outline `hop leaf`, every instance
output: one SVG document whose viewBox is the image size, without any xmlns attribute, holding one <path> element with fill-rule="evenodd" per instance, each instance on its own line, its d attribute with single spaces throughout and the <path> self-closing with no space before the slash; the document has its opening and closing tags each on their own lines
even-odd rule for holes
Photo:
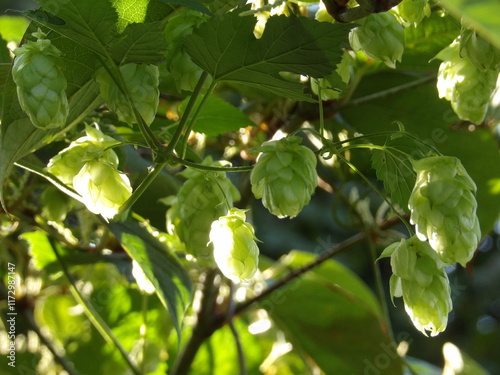
<svg viewBox="0 0 500 375">
<path fill-rule="evenodd" d="M 407 240 L 403 239 L 398 243 L 389 246 L 383 253 L 381 257 L 391 257 L 391 266 L 393 273 L 390 280 L 390 290 L 391 298 L 398 297 L 403 297 L 405 308 L 415 327 L 426 335 L 429 330 L 432 337 L 445 330 L 447 325 L 448 315 L 452 308 L 451 291 L 448 278 L 444 269 L 444 265 L 428 242 L 423 242 L 414 236 Z"/>
<path fill-rule="evenodd" d="M 495 88 L 498 75 L 498 71 L 492 70 L 483 70 L 478 68 L 467 58 L 460 56 L 460 46 L 457 40 L 440 52 L 436 57 L 443 61 L 439 66 L 437 86 L 440 98 L 444 98 L 450 101 L 453 109 L 460 119 L 470 121 L 476 124 L 482 123 L 486 114 L 491 94 Z"/>
<path fill-rule="evenodd" d="M 308 204 L 317 185 L 316 158 L 314 153 L 308 148 L 300 145 L 301 139 L 297 137 L 290 137 L 275 141 L 269 141 L 264 143 L 260 149 L 261 153 L 251 173 L 252 192 L 256 198 L 262 198 L 263 205 L 274 215 L 280 218 L 297 216 L 304 206 Z"/>
<path fill-rule="evenodd" d="M 130 63 L 120 67 L 120 70 L 135 106 L 146 123 L 150 125 L 154 120 L 159 101 L 159 71 L 157 66 L 153 65 L 138 64 Z M 133 112 L 125 97 L 111 77 L 104 69 L 101 69 L 96 76 L 96 80 L 99 84 L 101 94 L 110 109 L 118 115 L 119 120 L 127 123 L 132 124 L 137 122 Z"/>
<path fill-rule="evenodd" d="M 221 272 L 228 278 L 237 282 L 250 279 L 255 273 L 257 269 L 259 250 L 255 241 L 254 230 L 250 223 L 245 222 L 245 210 L 232 208 L 227 215 L 221 217 L 212 223 L 210 233 L 210 241 L 214 246 L 214 258 Z"/>
<path fill-rule="evenodd" d="M 86 163 L 77 175 L 73 179 L 73 187 L 82 196 L 82 201 L 86 206 L 88 210 L 96 214 L 100 214 L 106 219 L 111 219 L 118 213 L 120 208 L 127 200 L 131 196 L 132 190 L 128 177 L 124 174 L 118 171 L 114 165 L 98 160 L 94 160 Z"/>
<path fill-rule="evenodd" d="M 401 61 L 404 50 L 404 31 L 403 27 L 391 13 L 380 13 L 372 14 L 362 20 L 358 21 L 361 25 L 350 32 L 349 37 L 350 44 L 354 51 L 362 50 L 369 57 L 373 59 L 383 61 L 389 68 L 395 68 L 397 61 Z"/>
<path fill-rule="evenodd" d="M 416 225 L 416 233 L 419 239 L 424 240 L 428 239 L 431 246 L 445 263 L 451 264 L 458 262 L 464 266 L 472 257 L 481 235 L 478 219 L 476 213 L 477 203 L 475 198 L 476 186 L 458 159 L 453 157 L 433 156 L 411 162 L 417 175 L 417 180 L 409 200 L 409 207 L 411 211 L 411 223 Z"/>
<path fill-rule="evenodd" d="M 40 37 L 35 43 L 31 41 L 14 50 L 15 57 L 12 68 L 12 76 L 17 88 L 17 93 L 20 106 L 28 115 L 33 125 L 39 128 L 52 128 L 65 126 L 69 111 L 69 107 L 65 91 L 67 84 L 66 79 L 58 63 L 58 57 L 61 53 L 48 39 L 44 39 L 44 33 L 34 33 Z"/>
<path fill-rule="evenodd" d="M 239 200 L 239 192 L 228 178 L 224 172 L 212 172 L 208 173 L 190 169 L 180 173 L 187 178 L 177 195 L 176 199 L 167 213 L 167 229 L 170 234 L 174 234 L 184 243 L 186 252 L 194 256 L 199 262 L 206 263 L 212 262 L 213 246 L 208 244 L 211 224 L 221 216 L 227 214 L 225 200 L 231 207 L 234 201 Z M 208 156 L 202 163 L 203 165 L 222 166 L 223 162 L 219 161 L 215 162 Z"/>
</svg>

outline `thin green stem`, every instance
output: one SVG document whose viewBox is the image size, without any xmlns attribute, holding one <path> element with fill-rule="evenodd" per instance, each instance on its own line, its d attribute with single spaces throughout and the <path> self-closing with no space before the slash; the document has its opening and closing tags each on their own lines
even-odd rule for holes
<svg viewBox="0 0 500 375">
<path fill-rule="evenodd" d="M 196 101 L 198 96 L 199 96 L 206 78 L 208 77 L 208 73 L 204 71 L 201 75 L 195 88 L 186 107 L 179 123 L 169 143 L 163 153 L 165 155 L 168 157 L 172 156 L 176 146 L 179 140 L 184 133 L 185 126 Z"/>
<path fill-rule="evenodd" d="M 127 352 L 113 333 L 111 329 L 95 309 L 89 300 L 86 299 L 80 292 L 73 277 L 70 273 L 68 268 L 65 263 L 57 248 L 57 243 L 56 245 L 49 235 L 48 237 L 51 247 L 58 261 L 65 276 L 69 282 L 69 287 L 72 294 L 77 301 L 83 308 L 88 318 L 97 330 L 108 343 L 116 347 L 134 375 L 141 375 L 140 371 L 132 361 Z"/>
<path fill-rule="evenodd" d="M 396 209 L 386 195 L 381 192 L 356 166 L 347 160 L 340 152 L 336 154 L 340 160 L 341 160 L 345 163 L 356 173 L 389 205 L 395 214 L 401 221 L 405 226 L 410 234 L 414 233 L 413 232 L 410 225 L 407 221 Z"/>
<path fill-rule="evenodd" d="M 147 343 L 147 338 L 148 316 L 148 306 L 149 294 L 145 292 L 142 292 L 142 300 L 141 306 L 142 312 L 143 322 L 140 329 L 140 334 L 142 342 L 141 371 L 142 374 L 146 374 L 146 369 L 147 361 L 146 363 Z"/>
<path fill-rule="evenodd" d="M 202 109 L 206 103 L 210 95 L 214 89 L 218 81 L 213 80 L 209 88 L 203 97 L 194 114 L 188 123 L 187 123 L 183 141 L 182 141 L 180 153 L 181 157 L 184 158 L 186 152 L 188 139 L 191 131 L 196 122 L 199 115 Z"/>
<path fill-rule="evenodd" d="M 41 167 L 29 162 L 25 160 L 19 160 L 13 164 L 35 174 L 39 175 L 51 183 L 63 192 L 78 201 L 82 202 L 82 197 L 76 193 L 77 192 L 66 185 L 56 177 L 46 171 Z"/>
<path fill-rule="evenodd" d="M 370 254 L 373 271 L 374 276 L 377 290 L 377 294 L 379 298 L 379 302 L 381 306 L 383 314 L 387 332 L 392 341 L 395 342 L 391 325 L 389 313 L 387 306 L 387 301 L 383 284 L 382 276 L 380 270 L 379 264 L 377 261 L 377 256 L 375 244 L 373 238 L 370 234 L 368 228 L 364 228 L 367 233 L 366 238 Z"/>
<path fill-rule="evenodd" d="M 322 88 L 319 79 L 316 79 L 318 90 L 318 95 L 319 111 L 320 131 L 320 133 L 323 138 L 325 137 L 324 122 L 324 113 L 323 109 L 322 92 Z"/>
<path fill-rule="evenodd" d="M 229 281 L 229 286 L 230 290 L 229 295 L 229 304 L 226 317 L 229 327 L 232 333 L 234 338 L 238 356 L 239 374 L 242 375 L 247 375 L 247 371 L 245 357 L 243 349 L 239 335 L 234 323 L 235 301 L 234 302 L 235 286 L 232 281 Z"/>
<path fill-rule="evenodd" d="M 247 172 L 252 170 L 253 166 L 226 167 L 221 167 L 204 165 L 188 161 L 172 155 L 171 160 L 175 162 L 183 165 L 190 168 L 201 171 L 206 171 L 229 172 Z"/>
<path fill-rule="evenodd" d="M 158 163 L 153 166 L 148 174 L 140 184 L 133 192 L 129 199 L 120 207 L 119 215 L 128 211 L 142 195 L 150 185 L 161 172 L 168 163 L 164 162 L 162 163 Z"/>
</svg>

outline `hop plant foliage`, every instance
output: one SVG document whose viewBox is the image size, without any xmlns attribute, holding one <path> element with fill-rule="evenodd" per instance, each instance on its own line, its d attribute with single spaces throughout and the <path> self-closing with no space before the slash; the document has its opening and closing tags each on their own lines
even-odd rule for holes
<svg viewBox="0 0 500 375">
<path fill-rule="evenodd" d="M 423 242 L 414 236 L 407 240 L 403 239 L 399 242 L 392 244 L 384 250 L 380 258 L 391 257 L 391 266 L 393 274 L 390 280 L 390 290 L 391 298 L 398 297 L 403 297 L 405 309 L 417 329 L 426 335 L 428 330 L 433 337 L 446 329 L 449 313 L 452 309 L 451 292 L 448 277 L 444 269 L 444 265 L 428 242 Z"/>
<path fill-rule="evenodd" d="M 159 72 L 158 67 L 154 65 L 138 64 L 130 63 L 120 67 L 120 71 L 122 75 L 133 102 L 141 116 L 148 126 L 152 123 L 155 117 L 159 101 Z M 116 113 L 120 121 L 130 124 L 138 123 L 133 111 L 125 97 L 109 74 L 102 68 L 96 76 L 96 80 L 99 84 L 101 94 L 109 109 Z"/>
<path fill-rule="evenodd" d="M 225 202 L 231 206 L 239 199 L 239 192 L 229 179 L 224 172 L 210 172 L 187 169 L 180 174 L 187 178 L 177 195 L 171 207 L 167 212 L 167 231 L 171 234 L 176 235 L 185 246 L 185 251 L 193 256 L 200 262 L 206 264 L 213 262 L 213 246 L 209 244 L 209 235 L 211 224 L 220 217 L 228 213 Z M 222 166 L 226 163 L 219 161 L 213 162 L 211 157 L 206 157 L 202 164 L 212 166 Z"/>
<path fill-rule="evenodd" d="M 280 218 L 288 217 L 292 218 L 298 215 L 304 206 L 308 204 L 317 185 L 316 158 L 314 152 L 304 146 L 300 145 L 301 138 L 293 136 L 274 141 L 264 142 L 259 149 L 261 152 L 251 173 L 251 179 L 252 191 L 255 197 L 262 200 L 263 205 L 274 215 Z"/>
<path fill-rule="evenodd" d="M 15 57 L 12 68 L 12 76 L 17 88 L 17 94 L 20 106 L 28 115 L 33 125 L 39 128 L 53 128 L 65 126 L 69 111 L 69 106 L 65 91 L 67 85 L 67 81 L 59 64 L 58 58 L 62 53 L 39 31 L 32 34 L 39 39 L 35 42 L 31 41 L 14 50 Z"/>
<path fill-rule="evenodd" d="M 396 68 L 396 61 L 400 62 L 404 51 L 404 31 L 403 27 L 391 13 L 382 13 L 372 14 L 365 18 L 359 21 L 360 26 L 352 30 L 349 35 L 349 42 L 354 51 L 362 51 L 369 57 L 375 60 L 383 61 L 389 68 Z"/>
<path fill-rule="evenodd" d="M 417 175 L 417 180 L 409 200 L 409 207 L 411 211 L 410 221 L 416 225 L 416 234 L 420 240 L 428 240 L 430 245 L 437 253 L 443 262 L 450 264 L 458 262 L 464 266 L 472 257 L 481 236 L 479 221 L 476 214 L 477 203 L 475 198 L 476 186 L 461 163 L 457 158 L 444 156 L 433 156 L 411 162 Z"/>
<path fill-rule="evenodd" d="M 245 222 L 246 217 L 245 210 L 241 210 L 236 208 L 231 208 L 227 215 L 221 217 L 212 223 L 210 233 L 210 241 L 214 247 L 214 258 L 217 265 L 223 274 L 228 278 L 234 281 L 238 282 L 250 279 L 257 272 L 259 250 L 255 240 L 254 229 L 251 224 Z"/>
<path fill-rule="evenodd" d="M 485 70 L 477 68 L 468 58 L 460 55 L 460 43 L 456 40 L 435 57 L 443 61 L 440 65 L 439 69 L 437 86 L 440 98 L 444 98 L 450 102 L 454 111 L 460 119 L 470 121 L 476 124 L 481 124 L 485 118 L 491 94 L 495 88 L 498 75 L 498 71 L 494 70 Z"/>
</svg>

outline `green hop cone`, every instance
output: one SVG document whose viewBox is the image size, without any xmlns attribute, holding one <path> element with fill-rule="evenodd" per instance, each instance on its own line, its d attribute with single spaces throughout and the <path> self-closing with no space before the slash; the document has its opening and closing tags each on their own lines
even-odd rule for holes
<svg viewBox="0 0 500 375">
<path fill-rule="evenodd" d="M 481 237 L 481 233 L 476 212 L 477 204 L 475 196 L 476 186 L 459 160 L 455 157 L 439 156 L 432 156 L 412 162 L 413 168 L 417 174 L 417 180 L 409 200 L 409 208 L 411 212 L 410 222 L 416 225 L 416 234 L 420 240 L 429 240 L 430 245 L 437 253 L 443 262 L 450 264 L 457 262 L 464 266 L 471 259 Z"/>
<path fill-rule="evenodd" d="M 73 177 L 78 174 L 86 162 L 98 159 L 114 166 L 118 166 L 118 158 L 115 152 L 111 149 L 105 151 L 106 148 L 120 143 L 111 137 L 105 135 L 98 129 L 90 126 L 86 126 L 86 136 L 81 137 L 74 141 L 66 148 L 61 151 L 49 161 L 46 170 L 60 179 L 62 182 L 71 187 L 73 186 Z"/>
<path fill-rule="evenodd" d="M 154 120 L 159 102 L 159 71 L 157 66 L 153 65 L 139 64 L 130 63 L 119 67 L 132 100 L 135 106 L 147 125 L 150 125 Z M 131 125 L 137 122 L 132 109 L 128 103 L 125 97 L 109 74 L 104 69 L 100 69 L 96 76 L 96 80 L 99 84 L 101 94 L 109 109 L 117 114 L 119 120 L 127 123 Z"/>
<path fill-rule="evenodd" d="M 435 336 L 446 329 L 449 313 L 452 309 L 451 292 L 448 278 L 443 264 L 428 242 L 423 242 L 414 236 L 407 240 L 403 239 L 399 242 L 391 245 L 385 249 L 380 258 L 391 256 L 391 266 L 393 273 L 390 280 L 390 290 L 391 298 L 398 297 L 403 297 L 406 310 L 416 328 L 426 335 L 430 330 L 431 336 Z"/>
<path fill-rule="evenodd" d="M 459 41 L 460 45 L 460 55 L 469 59 L 470 62 L 477 68 L 481 70 L 493 70 L 498 71 L 500 68 L 500 49 L 497 48 L 480 36 L 473 30 L 463 27 Z"/>
<path fill-rule="evenodd" d="M 207 16 L 195 11 L 186 9 L 169 19 L 165 31 L 165 37 L 167 45 L 166 58 L 166 67 L 170 76 L 173 80 L 178 92 L 187 91 L 192 93 L 202 73 L 202 69 L 193 62 L 187 53 L 184 48 L 183 41 L 184 37 L 191 34 L 193 30 L 207 19 Z"/>
<path fill-rule="evenodd" d="M 73 186 L 77 193 L 82 197 L 82 201 L 90 212 L 102 215 L 106 220 L 111 219 L 119 212 L 120 208 L 127 200 L 131 196 L 132 190 L 128 177 L 124 174 L 118 171 L 115 165 L 97 159 L 87 162 L 73 179 Z"/>
<path fill-rule="evenodd" d="M 238 282 L 252 278 L 257 270 L 258 264 L 259 249 L 256 243 L 256 239 L 253 226 L 245 221 L 245 210 L 232 208 L 227 215 L 221 217 L 212 223 L 210 233 L 210 241 L 214 247 L 214 258 L 218 267 L 225 276 L 233 281 Z"/>
<path fill-rule="evenodd" d="M 317 185 L 316 158 L 314 152 L 308 148 L 300 145 L 301 138 L 293 136 L 274 141 L 264 142 L 262 146 L 258 148 L 261 152 L 251 173 L 251 179 L 252 191 L 255 197 L 262 200 L 263 205 L 274 215 L 280 218 L 288 217 L 292 218 L 298 215 L 304 206 L 308 204 Z"/>
<path fill-rule="evenodd" d="M 12 68 L 12 76 L 17 88 L 17 94 L 20 106 L 28 115 L 33 125 L 39 128 L 53 128 L 65 126 L 69 110 L 68 102 L 65 91 L 67 84 L 66 79 L 59 64 L 59 57 L 61 53 L 48 39 L 44 39 L 45 35 L 39 32 L 32 34 L 39 38 L 36 42 L 30 41 L 14 51 L 15 57 Z"/>
<path fill-rule="evenodd" d="M 389 68 L 395 68 L 397 60 L 400 62 L 404 51 L 404 28 L 391 13 L 386 12 L 382 13 L 372 14 L 359 21 L 360 26 L 352 30 L 349 35 L 350 44 L 354 51 L 362 50 L 367 56 L 375 60 L 383 61 Z"/>
<path fill-rule="evenodd" d="M 460 56 L 460 46 L 457 40 L 452 43 L 435 57 L 443 61 L 439 66 L 437 86 L 439 97 L 450 101 L 453 109 L 460 119 L 470 121 L 476 124 L 481 124 L 485 117 L 488 107 L 491 95 L 496 86 L 498 71 L 492 70 L 483 70 L 478 68 L 466 58 Z"/>
<path fill-rule="evenodd" d="M 186 252 L 194 257 L 203 264 L 210 264 L 213 260 L 213 246 L 209 244 L 209 233 L 212 222 L 227 213 L 225 202 L 231 206 L 233 202 L 239 199 L 239 192 L 228 178 L 224 172 L 204 172 L 191 169 L 187 169 L 180 173 L 187 178 L 177 195 L 176 199 L 167 213 L 167 230 L 170 234 L 175 235 L 184 243 Z M 208 156 L 201 164 L 209 166 L 224 166 L 222 161 L 213 162 Z"/>
<path fill-rule="evenodd" d="M 400 19 L 403 26 L 408 27 L 412 25 L 416 27 L 425 17 L 429 17 L 431 13 L 431 9 L 428 0 L 403 0 L 394 8 L 397 14 Z"/>
</svg>

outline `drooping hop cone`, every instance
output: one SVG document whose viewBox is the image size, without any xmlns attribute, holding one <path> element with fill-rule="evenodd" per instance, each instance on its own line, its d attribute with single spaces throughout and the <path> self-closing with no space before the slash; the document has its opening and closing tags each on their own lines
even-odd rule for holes
<svg viewBox="0 0 500 375">
<path fill-rule="evenodd" d="M 493 70 L 498 72 L 500 68 L 500 49 L 497 48 L 480 36 L 473 30 L 464 27 L 462 30 L 460 40 L 460 55 L 466 57 L 477 68 L 483 70 Z"/>
<path fill-rule="evenodd" d="M 395 68 L 396 62 L 401 60 L 404 50 L 404 28 L 391 13 L 387 12 L 372 14 L 358 21 L 360 26 L 352 30 L 349 35 L 349 42 L 354 51 L 362 50 L 367 56 L 375 60 L 383 61 L 388 67 Z"/>
<path fill-rule="evenodd" d="M 62 150 L 49 161 L 46 170 L 50 173 L 54 175 L 69 187 L 73 187 L 73 179 L 82 169 L 86 162 L 98 159 L 116 167 L 118 164 L 118 158 L 115 152 L 110 147 L 120 142 L 102 133 L 100 130 L 90 126 L 86 126 L 86 136 L 81 137 L 74 141 L 66 148 Z"/>
<path fill-rule="evenodd" d="M 471 259 L 481 237 L 481 233 L 476 212 L 477 204 L 475 196 L 476 186 L 459 160 L 455 157 L 441 156 L 434 156 L 411 162 L 417 175 L 417 180 L 409 200 L 409 208 L 411 212 L 410 222 L 416 225 L 416 233 L 419 239 L 424 240 L 428 239 L 430 245 L 437 253 L 444 263 L 451 264 L 458 262 L 464 266 Z"/>
<path fill-rule="evenodd" d="M 385 249 L 380 258 L 391 256 L 391 265 L 393 274 L 390 280 L 390 290 L 391 298 L 398 297 L 403 297 L 406 310 L 416 328 L 426 335 L 428 330 L 433 337 L 446 329 L 449 313 L 452 309 L 451 292 L 447 275 L 444 269 L 444 265 L 428 242 L 423 242 L 414 236 L 407 240 L 403 239 L 399 242 L 391 245 Z"/>
<path fill-rule="evenodd" d="M 308 204 L 317 185 L 316 158 L 314 152 L 308 148 L 300 145 L 301 137 L 288 137 L 277 141 L 267 141 L 259 148 L 261 152 L 251 173 L 251 179 L 252 191 L 255 197 L 262 200 L 263 205 L 274 215 L 280 218 L 288 217 L 292 218 L 298 215 L 304 206 Z"/>
<path fill-rule="evenodd" d="M 220 217 L 227 214 L 226 201 L 230 206 L 239 199 L 239 192 L 229 179 L 224 172 L 205 172 L 188 169 L 180 173 L 187 179 L 179 190 L 175 202 L 167 212 L 167 230 L 170 234 L 175 235 L 184 243 L 186 252 L 196 258 L 199 262 L 207 264 L 213 263 L 213 246 L 209 242 L 209 234 L 212 223 Z M 208 156 L 201 164 L 213 166 L 223 166 L 223 162 L 214 162 Z"/>
<path fill-rule="evenodd" d="M 394 8 L 403 25 L 406 27 L 412 26 L 412 25 L 416 27 L 422 20 L 425 17 L 429 17 L 431 13 L 431 9 L 428 0 L 403 0 Z"/>
<path fill-rule="evenodd" d="M 86 163 L 79 172 L 73 179 L 73 186 L 77 193 L 82 197 L 82 201 L 90 212 L 101 215 L 106 219 L 111 219 L 119 212 L 120 208 L 128 199 L 131 196 L 132 190 L 128 177 L 124 174 L 117 170 L 116 166 L 106 162 L 101 161 L 97 159 Z"/>
<path fill-rule="evenodd" d="M 158 87 L 159 81 L 159 71 L 157 66 L 153 65 L 139 64 L 130 63 L 119 67 L 132 100 L 135 106 L 147 125 L 151 124 L 155 117 L 159 101 L 159 91 Z M 109 74 L 102 68 L 96 76 L 96 81 L 99 82 L 101 95 L 111 111 L 115 112 L 120 120 L 130 124 L 137 123 L 132 109 L 124 96 Z"/>
<path fill-rule="evenodd" d="M 456 40 L 451 44 L 439 53 L 436 57 L 443 61 L 439 66 L 437 86 L 440 99 L 444 98 L 450 102 L 454 111 L 460 119 L 470 121 L 476 124 L 481 124 L 486 115 L 491 95 L 496 86 L 498 74 L 498 70 L 486 70 L 478 68 L 465 56 L 460 55 L 460 43 Z"/>
<path fill-rule="evenodd" d="M 245 211 L 240 209 L 232 208 L 226 216 L 222 216 L 211 225 L 210 240 L 214 247 L 214 258 L 217 265 L 223 274 L 228 278 L 237 282 L 250 279 L 254 275 L 257 270 L 259 250 L 256 243 L 256 239 L 252 225 L 245 221 Z"/>
<path fill-rule="evenodd" d="M 41 128 L 53 128 L 65 126 L 69 111 L 69 107 L 65 91 L 67 82 L 59 63 L 59 56 L 61 52 L 47 39 L 40 39 L 35 42 L 31 41 L 14 50 L 15 57 L 12 68 L 12 76 L 17 88 L 17 95 L 21 108 L 26 112 L 34 126 Z M 43 33 L 35 33 L 42 37 Z"/>
</svg>

